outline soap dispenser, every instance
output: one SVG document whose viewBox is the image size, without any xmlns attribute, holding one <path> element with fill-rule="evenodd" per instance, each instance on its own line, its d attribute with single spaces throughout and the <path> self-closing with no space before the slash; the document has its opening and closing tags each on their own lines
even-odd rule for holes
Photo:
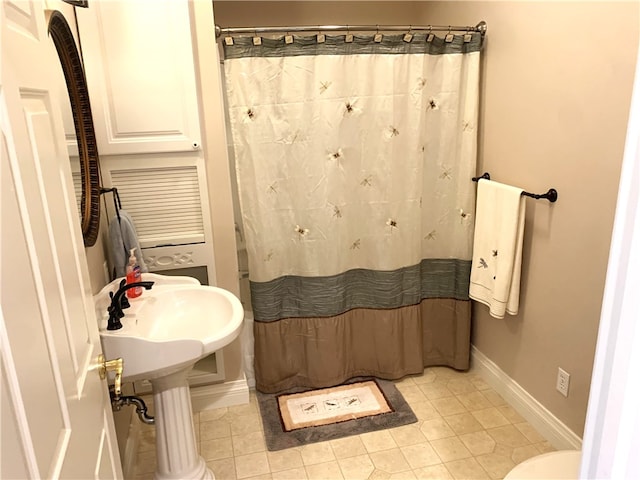
<svg viewBox="0 0 640 480">
<path fill-rule="evenodd" d="M 127 267 L 126 268 L 126 283 L 129 284 L 141 281 L 141 270 L 138 264 L 134 253 L 136 249 L 132 248 L 130 251 L 130 255 Z M 127 290 L 126 294 L 128 298 L 135 298 L 139 297 L 142 293 L 142 287 L 135 287 Z"/>
</svg>

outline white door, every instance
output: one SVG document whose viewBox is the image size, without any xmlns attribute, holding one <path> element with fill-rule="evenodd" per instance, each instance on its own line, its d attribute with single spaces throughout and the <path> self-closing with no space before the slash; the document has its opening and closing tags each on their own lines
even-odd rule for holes
<svg viewBox="0 0 640 480">
<path fill-rule="evenodd" d="M 0 260 L 1 264 L 0 381 L 1 434 L 0 443 L 0 478 L 122 478 L 106 384 L 97 374 L 96 363 L 101 350 L 84 249 L 80 231 L 59 107 L 61 101 L 53 79 L 58 60 L 48 36 L 44 10 L 41 2 L 26 0 L 3 0 L 0 4 L 0 72 Z"/>
</svg>

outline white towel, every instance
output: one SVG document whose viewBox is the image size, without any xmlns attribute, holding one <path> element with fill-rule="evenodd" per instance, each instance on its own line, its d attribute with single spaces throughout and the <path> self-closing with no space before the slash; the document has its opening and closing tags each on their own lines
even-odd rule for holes
<svg viewBox="0 0 640 480">
<path fill-rule="evenodd" d="M 525 210 L 525 199 L 522 195 L 522 189 L 486 180 L 480 180 L 478 184 L 472 267 L 469 294 L 470 298 L 489 306 L 491 316 L 504 319 L 505 312 L 515 316 L 518 311 Z"/>
</svg>

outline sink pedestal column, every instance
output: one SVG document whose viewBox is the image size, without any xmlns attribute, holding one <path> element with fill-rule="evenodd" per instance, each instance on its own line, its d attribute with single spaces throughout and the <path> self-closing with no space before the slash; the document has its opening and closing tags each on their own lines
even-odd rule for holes
<svg viewBox="0 0 640 480">
<path fill-rule="evenodd" d="M 213 473 L 206 465 L 205 461 L 198 453 L 194 428 L 190 394 L 187 378 L 188 373 L 192 366 L 183 370 L 157 379 L 151 380 L 153 391 L 156 433 L 156 449 L 157 465 L 155 479 L 214 479 Z"/>
</svg>

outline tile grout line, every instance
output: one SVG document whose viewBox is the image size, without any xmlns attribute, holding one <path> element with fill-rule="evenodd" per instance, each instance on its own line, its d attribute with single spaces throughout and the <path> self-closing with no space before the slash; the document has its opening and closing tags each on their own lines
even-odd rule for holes
<svg viewBox="0 0 640 480">
<path fill-rule="evenodd" d="M 365 456 L 374 470 L 371 474 L 381 469 L 376 466 L 374 459 L 384 458 L 378 453 L 396 449 L 401 452 L 403 460 L 408 468 L 402 472 L 411 472 L 416 475 L 425 468 L 435 468 L 440 466 L 448 472 L 452 478 L 456 478 L 456 470 L 453 466 L 471 465 L 490 478 L 499 478 L 507 472 L 502 473 L 508 464 L 515 465 L 514 455 L 525 456 L 518 461 L 523 461 L 535 451 L 539 453 L 550 450 L 549 445 L 544 441 L 537 442 L 527 437 L 526 432 L 521 432 L 517 425 L 523 425 L 532 435 L 537 433 L 525 420 L 506 409 L 513 408 L 488 386 L 482 384 L 481 379 L 472 373 L 460 372 L 437 367 L 425 369 L 423 376 L 405 378 L 395 383 L 414 412 L 419 408 L 428 407 L 432 410 L 420 413 L 428 419 L 423 418 L 417 414 L 419 420 L 410 426 L 426 439 L 417 443 L 411 443 L 401 446 L 399 442 L 404 442 L 400 436 L 397 440 L 392 433 L 399 428 L 383 430 L 369 433 L 377 433 L 388 432 L 388 439 L 383 435 L 378 436 L 379 443 L 377 448 L 374 441 L 369 442 L 369 450 L 365 440 L 359 435 L 346 438 L 358 438 L 364 448 L 364 452 L 342 457 L 334 440 L 326 442 L 333 457 L 331 460 L 311 464 L 305 463 L 303 455 L 299 452 L 302 465 L 294 468 L 304 468 L 305 474 L 309 476 L 309 467 L 316 465 L 335 463 L 340 473 L 345 476 L 342 465 L 346 464 L 345 460 L 359 456 Z M 218 416 L 209 420 L 202 421 L 202 416 L 198 413 L 197 422 L 194 416 L 194 423 L 198 436 L 198 448 L 201 453 L 203 443 L 218 440 L 221 445 L 225 439 L 230 446 L 230 455 L 223 458 L 205 458 L 206 463 L 227 460 L 233 464 L 235 477 L 239 478 L 236 459 L 248 455 L 262 454 L 266 459 L 266 476 L 271 479 L 275 473 L 278 478 L 287 470 L 272 471 L 273 466 L 267 449 L 262 450 L 245 454 L 234 442 L 234 438 L 239 446 L 241 438 L 256 433 L 261 434 L 264 442 L 264 433 L 262 427 L 258 431 L 243 433 L 234 436 L 234 429 L 221 429 L 223 437 L 204 440 L 207 436 L 204 432 L 204 424 L 217 422 L 231 424 L 239 417 L 248 416 L 243 412 L 256 413 L 257 406 L 251 403 L 247 406 L 242 406 L 235 410 L 231 407 L 224 410 L 221 415 L 208 413 L 205 418 Z M 403 448 L 415 447 L 422 444 L 429 446 L 441 463 L 414 468 Z M 465 441 L 471 438 L 467 435 L 484 433 L 493 444 L 489 453 L 475 453 Z M 457 444 L 465 450 L 453 455 L 447 462 L 443 461 L 448 455 L 444 457 L 434 448 L 433 441 L 438 445 L 438 440 L 451 440 L 447 442 L 439 442 L 440 445 L 450 445 Z M 447 433 L 445 437 L 432 438 L 425 431 L 425 425 L 432 427 L 438 419 L 445 425 L 453 435 Z M 471 402 L 472 394 L 480 393 L 489 407 L 482 409 L 471 409 L 474 404 L 464 404 L 465 400 Z M 507 447 L 499 442 L 500 438 L 504 441 L 514 443 L 514 439 L 507 435 L 517 433 L 514 437 L 520 443 L 526 440 L 523 445 Z M 504 459 L 502 470 L 491 468 L 489 460 Z M 487 416 L 484 423 L 480 421 L 474 412 L 484 411 Z M 452 399 L 459 403 L 454 408 L 450 406 Z M 255 393 L 251 393 L 250 402 L 255 402 Z M 469 424 L 473 419 L 481 428 L 476 425 Z M 504 436 L 496 439 L 491 434 Z M 135 478 L 146 478 L 146 473 Z M 456 455 L 465 455 L 458 459 Z M 256 427 L 248 426 L 249 430 Z M 141 437 L 141 444 L 145 441 Z M 458 477 L 462 474 L 458 470 Z M 456 419 L 459 423 L 455 424 Z M 136 474 L 138 469 L 136 465 Z"/>
</svg>

